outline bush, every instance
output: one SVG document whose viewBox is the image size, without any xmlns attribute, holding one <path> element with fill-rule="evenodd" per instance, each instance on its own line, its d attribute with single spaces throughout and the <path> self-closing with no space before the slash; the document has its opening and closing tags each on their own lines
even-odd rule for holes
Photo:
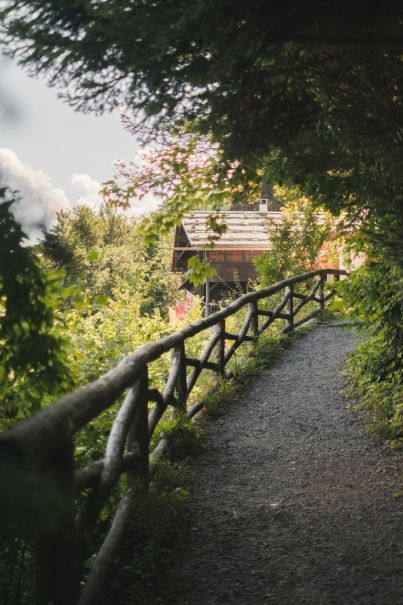
<svg viewBox="0 0 403 605">
<path fill-rule="evenodd" d="M 350 278 L 339 285 L 341 292 L 348 306 L 351 319 L 365 333 L 365 340 L 349 358 L 350 388 L 360 400 L 360 405 L 371 411 L 370 429 L 386 440 L 394 447 L 403 446 L 403 373 L 402 368 L 403 346 L 403 304 L 401 294 L 403 290 L 403 273 L 400 268 L 374 257 L 368 261 L 367 265 L 351 274 Z"/>
</svg>

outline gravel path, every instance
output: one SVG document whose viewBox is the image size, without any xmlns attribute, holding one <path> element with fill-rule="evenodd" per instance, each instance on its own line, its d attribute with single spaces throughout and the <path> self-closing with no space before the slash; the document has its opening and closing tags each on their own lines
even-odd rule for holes
<svg viewBox="0 0 403 605">
<path fill-rule="evenodd" d="M 185 519 L 175 547 L 174 563 L 168 586 L 171 596 L 167 601 L 181 605 L 297 605 L 390 605 L 403 604 L 403 501 L 392 496 L 399 488 L 399 466 L 403 457 L 363 435 L 362 423 L 355 413 L 349 411 L 339 393 L 342 384 L 337 370 L 345 356 L 354 346 L 354 336 L 343 327 L 319 327 L 292 345 L 279 362 L 255 379 L 223 417 L 207 424 L 208 450 L 194 460 L 195 477 L 192 481 Z"/>
</svg>

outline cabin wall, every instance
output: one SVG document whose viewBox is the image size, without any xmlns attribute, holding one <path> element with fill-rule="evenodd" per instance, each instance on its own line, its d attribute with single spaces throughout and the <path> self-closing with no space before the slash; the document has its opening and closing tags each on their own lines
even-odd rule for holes
<svg viewBox="0 0 403 605">
<path fill-rule="evenodd" d="M 214 250 L 201 253 L 209 260 L 212 266 L 216 269 L 218 276 L 218 280 L 213 277 L 212 282 L 218 281 L 233 282 L 236 274 L 236 281 L 247 282 L 252 279 L 256 279 L 256 270 L 252 262 L 253 258 L 261 254 L 260 250 Z M 187 270 L 187 260 L 196 253 L 189 251 L 174 251 L 174 270 L 184 272 Z"/>
</svg>

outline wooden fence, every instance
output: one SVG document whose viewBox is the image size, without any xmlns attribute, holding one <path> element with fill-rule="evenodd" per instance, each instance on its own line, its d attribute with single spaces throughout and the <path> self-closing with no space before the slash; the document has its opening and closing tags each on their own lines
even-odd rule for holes
<svg viewBox="0 0 403 605">
<path fill-rule="evenodd" d="M 51 518 L 46 531 L 41 531 L 36 541 L 37 601 L 38 605 L 94 605 L 98 600 L 123 541 L 127 523 L 132 513 L 134 495 L 147 488 L 150 476 L 150 467 L 167 446 L 166 439 L 162 439 L 153 452 L 149 452 L 150 440 L 157 425 L 170 405 L 192 418 L 203 406 L 200 402 L 187 409 L 188 398 L 202 371 L 207 369 L 224 376 L 226 366 L 238 347 L 245 341 L 253 341 L 276 320 L 285 322 L 283 332 L 290 332 L 312 318 L 325 307 L 325 302 L 333 294 L 331 290 L 325 294 L 324 283 L 330 274 L 337 280 L 345 271 L 331 269 L 314 271 L 279 282 L 267 288 L 246 294 L 221 311 L 185 327 L 157 341 L 144 344 L 98 380 L 62 398 L 54 404 L 0 436 L 0 470 L 6 467 L 16 481 L 21 480 L 21 498 L 30 501 L 26 486 L 39 490 L 44 485 L 51 486 L 56 504 L 48 513 Z M 74 438 L 79 431 L 117 401 L 125 392 L 125 397 L 116 415 L 108 438 L 104 457 L 83 468 L 74 469 Z M 88 556 L 89 545 L 101 513 L 123 473 L 127 476 L 127 490 L 118 504 L 112 523 L 83 585 L 84 564 Z M 149 388 L 148 365 L 167 352 L 172 352 L 172 365 L 163 390 Z M 197 360 L 186 355 L 186 340 L 206 330 L 210 330 L 211 337 Z M 226 332 L 226 319 L 246 308 L 246 316 L 237 334 Z M 283 296 L 274 309 L 259 308 L 259 303 L 281 292 Z M 297 320 L 296 315 L 311 301 L 317 303 L 318 308 Z M 306 295 L 296 291 L 295 286 L 304 283 L 313 285 Z"/>
</svg>

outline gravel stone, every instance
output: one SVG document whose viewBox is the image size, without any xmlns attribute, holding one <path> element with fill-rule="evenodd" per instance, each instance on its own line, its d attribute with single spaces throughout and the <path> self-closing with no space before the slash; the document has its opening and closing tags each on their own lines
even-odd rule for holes
<svg viewBox="0 0 403 605">
<path fill-rule="evenodd" d="M 403 605 L 403 501 L 392 495 L 401 489 L 402 455 L 365 436 L 360 416 L 348 408 L 340 393 L 342 382 L 338 370 L 347 353 L 355 347 L 356 338 L 348 328 L 336 324 L 331 330 L 320 326 L 293 344 L 280 360 L 253 380 L 220 420 L 206 423 L 208 449 L 191 462 L 195 471 L 183 521 L 174 548 L 173 565 L 167 572 L 167 602 L 181 605 Z"/>
</svg>

